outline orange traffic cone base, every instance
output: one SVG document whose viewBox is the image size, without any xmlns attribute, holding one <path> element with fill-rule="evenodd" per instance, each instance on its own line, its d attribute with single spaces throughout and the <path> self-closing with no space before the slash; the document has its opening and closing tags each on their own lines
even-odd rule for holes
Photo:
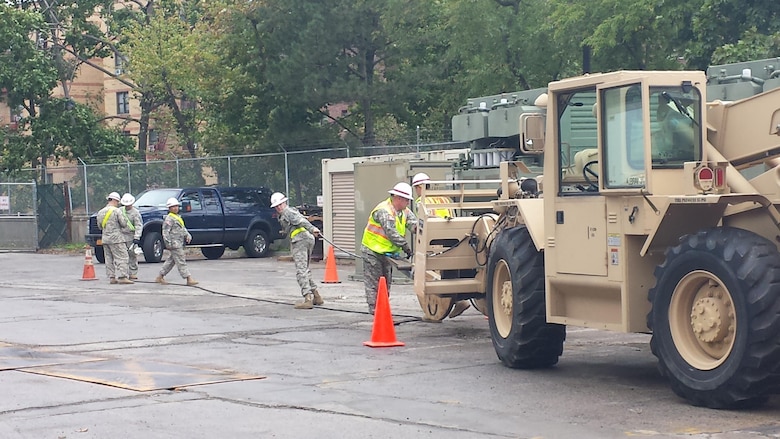
<svg viewBox="0 0 780 439">
<path fill-rule="evenodd" d="M 363 343 L 365 346 L 374 347 L 389 347 L 404 346 L 405 344 L 396 339 L 393 321 L 389 303 L 386 281 L 385 277 L 380 277 L 377 295 L 377 301 L 374 316 L 374 322 L 372 332 L 371 340 Z"/>
<path fill-rule="evenodd" d="M 379 347 L 390 347 L 405 346 L 405 343 L 400 341 L 390 342 L 382 342 L 364 341 L 363 345 L 376 348 Z"/>
<path fill-rule="evenodd" d="M 338 277 L 336 266 L 336 261 L 333 246 L 330 245 L 328 255 L 326 261 L 326 269 L 324 278 L 323 283 L 341 283 Z"/>
</svg>

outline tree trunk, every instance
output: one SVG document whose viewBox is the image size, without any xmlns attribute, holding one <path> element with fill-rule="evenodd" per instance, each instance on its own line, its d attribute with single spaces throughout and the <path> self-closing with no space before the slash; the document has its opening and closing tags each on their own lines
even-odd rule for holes
<svg viewBox="0 0 780 439">
<path fill-rule="evenodd" d="M 372 107 L 372 99 L 375 50 L 369 49 L 365 53 L 363 72 L 365 85 L 361 100 L 361 105 L 364 116 L 364 133 L 363 144 L 370 147 L 376 143 L 375 133 L 374 118 Z"/>
<path fill-rule="evenodd" d="M 141 156 L 145 159 L 149 144 L 149 127 L 150 115 L 154 105 L 153 101 L 154 99 L 151 92 L 146 92 L 142 95 L 140 104 L 141 112 L 139 123 L 138 146 L 138 150 Z"/>
</svg>

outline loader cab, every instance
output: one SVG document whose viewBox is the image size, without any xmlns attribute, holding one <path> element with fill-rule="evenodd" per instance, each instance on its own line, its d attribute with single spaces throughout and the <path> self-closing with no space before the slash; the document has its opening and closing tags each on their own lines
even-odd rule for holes
<svg viewBox="0 0 780 439">
<path fill-rule="evenodd" d="M 673 85 L 656 85 L 647 78 L 638 77 L 634 80 L 618 81 L 607 81 L 561 92 L 556 95 L 555 109 L 557 116 L 555 124 L 557 154 L 558 196 L 574 196 L 634 192 L 652 193 L 654 187 L 649 183 L 655 170 L 682 169 L 685 162 L 701 160 L 702 142 L 702 94 L 690 81 L 668 82 Z M 659 188 L 665 187 L 664 182 L 659 182 Z"/>
<path fill-rule="evenodd" d="M 622 284 L 632 260 L 628 255 L 639 254 L 652 215 L 657 215 L 648 200 L 656 195 L 681 194 L 686 183 L 684 163 L 701 160 L 703 125 L 702 111 L 703 93 L 698 89 L 705 86 L 706 80 L 701 72 L 656 72 L 627 71 L 583 76 L 550 84 L 547 129 L 548 149 L 545 155 L 545 175 L 556 175 L 557 179 L 546 178 L 544 192 L 544 234 L 548 321 L 621 330 L 644 328 L 646 298 L 628 293 L 641 286 Z M 631 306 L 631 300 L 640 300 L 639 306 Z M 642 284 L 650 280 L 635 276 Z M 629 308 L 636 314 L 626 315 Z"/>
</svg>

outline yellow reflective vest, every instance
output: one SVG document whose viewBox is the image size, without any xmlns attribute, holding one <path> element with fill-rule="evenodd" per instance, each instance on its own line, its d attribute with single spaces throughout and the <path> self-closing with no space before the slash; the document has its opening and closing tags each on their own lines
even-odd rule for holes
<svg viewBox="0 0 780 439">
<path fill-rule="evenodd" d="M 381 224 L 376 221 L 373 216 L 376 211 L 381 210 L 387 211 L 395 221 L 395 225 L 396 229 L 401 236 L 405 236 L 406 232 L 406 211 L 398 213 L 392 205 L 391 198 L 388 199 L 378 204 L 372 211 L 369 216 L 368 223 L 364 231 L 362 239 L 362 244 L 371 250 L 379 254 L 396 253 L 401 252 L 402 248 L 391 241 L 387 236 Z"/>
<path fill-rule="evenodd" d="M 439 209 L 431 208 L 430 207 L 424 210 L 427 217 L 433 216 L 441 218 L 452 218 L 455 216 L 453 210 L 444 208 Z M 425 197 L 425 205 L 453 203 L 451 199 L 447 197 Z M 420 210 L 422 209 L 421 198 L 422 197 L 418 197 L 416 201 L 416 205 Z"/>
</svg>

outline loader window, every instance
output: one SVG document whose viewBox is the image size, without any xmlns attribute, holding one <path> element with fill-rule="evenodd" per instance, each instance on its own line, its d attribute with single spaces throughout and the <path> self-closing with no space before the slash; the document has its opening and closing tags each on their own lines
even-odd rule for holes
<svg viewBox="0 0 780 439">
<path fill-rule="evenodd" d="M 694 88 L 684 92 L 679 85 L 674 87 L 650 87 L 652 160 L 654 168 L 682 167 L 684 162 L 700 160 L 701 142 L 700 135 L 701 101 L 698 89 Z"/>
<path fill-rule="evenodd" d="M 601 90 L 603 148 L 606 157 L 604 166 L 605 178 L 604 184 L 606 188 L 616 189 L 623 188 L 641 188 L 645 186 L 646 179 L 645 160 L 645 144 L 644 140 L 645 120 L 643 116 L 641 85 L 636 84 Z"/>
<path fill-rule="evenodd" d="M 597 124 L 595 111 L 596 93 L 595 87 L 589 87 L 584 89 L 558 95 L 558 118 L 557 116 L 559 167 L 560 191 L 562 195 L 598 194 L 598 149 Z"/>
</svg>

